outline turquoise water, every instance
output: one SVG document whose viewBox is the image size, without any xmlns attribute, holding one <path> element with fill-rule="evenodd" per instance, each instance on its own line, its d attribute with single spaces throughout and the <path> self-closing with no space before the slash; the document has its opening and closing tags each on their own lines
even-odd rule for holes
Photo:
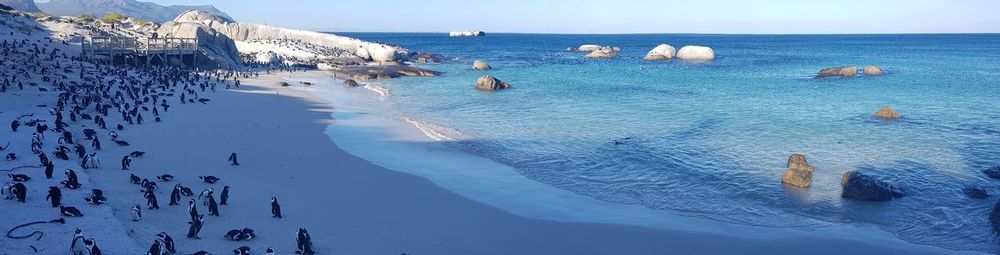
<svg viewBox="0 0 1000 255">
<path fill-rule="evenodd" d="M 827 222 L 869 222 L 908 241 L 962 250 L 999 251 L 997 241 L 986 218 L 1000 192 L 1000 181 L 987 178 L 980 171 L 1000 164 L 1000 35 L 548 35 L 492 34 L 486 37 L 452 38 L 439 34 L 361 34 L 345 35 L 402 45 L 412 50 L 443 54 L 445 63 L 422 65 L 445 73 L 437 78 L 405 78 L 380 82 L 392 91 L 384 102 L 410 118 L 442 129 L 440 133 L 453 136 L 450 145 L 511 166 L 524 176 L 572 192 L 610 202 L 639 205 L 686 215 L 754 226 L 799 227 L 810 224 L 803 216 Z M 870 173 L 899 187 L 908 195 L 889 202 L 859 202 L 840 199 L 840 177 L 847 169 Z M 641 56 L 660 43 L 714 47 L 718 59 L 705 63 L 688 63 L 681 61 L 646 62 Z M 803 152 L 817 169 L 811 189 L 785 188 L 780 181 L 788 155 Z M 873 64 L 885 68 L 885 76 L 815 80 L 810 77 L 824 67 Z M 564 51 L 580 44 L 597 44 L 623 47 L 618 59 L 584 60 L 584 53 Z M 481 92 L 473 89 L 475 78 L 488 73 L 514 85 L 509 91 Z M 905 117 L 898 122 L 882 122 L 870 116 L 884 106 L 892 106 Z M 985 188 L 992 196 L 988 200 L 967 199 L 961 189 L 972 186 Z M 470 67 L 474 59 L 485 59 L 495 70 L 474 72 Z"/>
</svg>

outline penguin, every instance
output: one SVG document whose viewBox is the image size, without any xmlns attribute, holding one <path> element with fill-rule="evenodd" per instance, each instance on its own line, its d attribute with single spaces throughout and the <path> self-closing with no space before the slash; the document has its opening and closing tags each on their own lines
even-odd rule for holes
<svg viewBox="0 0 1000 255">
<path fill-rule="evenodd" d="M 208 204 L 208 209 L 209 215 L 218 216 L 220 216 L 219 213 L 218 205 L 212 195 L 209 195 L 208 200 L 209 206 Z"/>
<path fill-rule="evenodd" d="M 212 176 L 199 176 L 199 180 L 200 179 L 204 182 L 209 184 L 213 184 L 220 180 L 218 177 Z"/>
<path fill-rule="evenodd" d="M 225 235 L 225 236 L 228 240 L 235 241 L 241 241 L 243 236 L 242 237 L 241 230 L 237 229 L 235 229 L 228 231 Z"/>
<path fill-rule="evenodd" d="M 276 198 L 277 197 L 272 197 L 271 203 L 271 207 L 272 217 L 277 218 L 282 218 L 280 206 Z"/>
<path fill-rule="evenodd" d="M 133 174 L 130 174 L 130 182 L 133 184 L 140 185 L 142 184 L 142 180 L 140 177 Z"/>
<path fill-rule="evenodd" d="M 7 200 L 14 200 L 15 196 L 13 192 L 13 184 L 11 183 L 7 183 L 0 189 L 0 193 L 4 194 L 4 199 Z"/>
<path fill-rule="evenodd" d="M 86 250 L 85 240 L 87 239 L 83 235 L 81 230 L 78 227 L 74 232 L 74 236 L 71 242 L 71 250 L 72 254 L 76 255 L 81 254 L 86 254 L 91 251 Z"/>
<path fill-rule="evenodd" d="M 244 228 L 240 231 L 239 235 L 241 240 L 247 240 L 247 241 L 251 240 L 255 238 L 255 234 L 253 229 L 248 228 Z"/>
<path fill-rule="evenodd" d="M 28 176 L 23 174 L 8 174 L 12 181 L 17 182 L 26 182 L 31 180 L 32 179 Z"/>
<path fill-rule="evenodd" d="M 99 247 L 97 245 L 95 240 L 93 239 L 86 239 L 84 242 L 85 246 L 87 247 L 90 252 L 90 255 L 101 255 L 103 254 Z"/>
<path fill-rule="evenodd" d="M 208 197 L 210 197 L 213 195 L 214 191 L 215 190 L 211 188 L 207 188 L 200 193 L 197 199 L 199 200 L 197 201 L 201 201 L 204 206 L 208 206 Z"/>
<path fill-rule="evenodd" d="M 60 206 L 60 214 L 67 217 L 83 217 L 83 215 L 77 208 L 70 206 Z"/>
<path fill-rule="evenodd" d="M 62 183 L 66 188 L 73 189 L 77 189 L 81 186 L 78 180 L 78 178 L 74 170 L 67 169 L 64 173 L 67 177 L 67 180 L 63 181 Z"/>
<path fill-rule="evenodd" d="M 299 254 L 304 254 L 306 255 L 313 254 L 316 253 L 312 251 L 312 244 L 311 237 L 307 231 L 303 228 L 299 228 L 296 234 L 297 251 L 294 253 Z"/>
<path fill-rule="evenodd" d="M 84 199 L 88 202 L 95 205 L 100 205 L 106 202 L 107 198 L 103 195 L 103 191 L 99 189 L 93 189 L 91 195 Z"/>
<path fill-rule="evenodd" d="M 239 164 L 237 155 L 234 151 L 229 157 L 228 160 L 232 166 L 238 166 L 241 164 Z"/>
<path fill-rule="evenodd" d="M 157 234 L 157 236 L 163 245 L 163 253 L 168 255 L 177 253 L 176 252 L 176 250 L 174 242 L 172 237 L 164 232 L 161 232 Z"/>
<path fill-rule="evenodd" d="M 226 205 L 228 204 L 229 194 L 229 186 L 224 186 L 223 190 L 220 195 L 220 205 Z"/>
<path fill-rule="evenodd" d="M 181 198 L 181 184 L 176 184 L 171 192 L 169 203 L 169 205 L 173 206 L 174 205 L 179 205 L 179 201 Z"/>
<path fill-rule="evenodd" d="M 199 239 L 198 234 L 200 231 L 203 225 L 204 221 L 204 215 L 198 215 L 194 220 L 190 226 L 189 229 L 187 236 L 188 238 Z"/>
<path fill-rule="evenodd" d="M 144 194 L 144 198 L 148 199 L 147 200 L 147 203 L 148 209 L 159 209 L 158 202 L 155 193 L 152 191 L 146 191 Z"/>
<path fill-rule="evenodd" d="M 161 181 L 164 182 L 170 182 L 175 177 L 169 174 L 164 174 L 162 175 L 156 177 L 156 178 Z"/>
<path fill-rule="evenodd" d="M 16 201 L 19 202 L 24 203 L 26 202 L 27 190 L 26 186 L 22 183 L 16 183 L 11 186 L 11 194 L 13 194 Z"/>
<path fill-rule="evenodd" d="M 242 246 L 234 250 L 234 254 L 239 255 L 250 255 L 251 253 L 251 248 L 246 246 Z"/>
<path fill-rule="evenodd" d="M 205 251 L 199 251 L 192 254 L 193 255 L 213 255 L 212 253 Z"/>
<path fill-rule="evenodd" d="M 130 170 L 129 168 L 132 161 L 131 157 L 127 155 L 123 157 L 121 161 L 121 170 Z"/>
<path fill-rule="evenodd" d="M 61 200 L 62 196 L 61 191 L 58 187 L 52 185 L 49 189 L 48 194 L 46 198 L 46 200 L 50 201 L 53 208 L 59 207 L 61 204 Z"/>
<path fill-rule="evenodd" d="M 139 204 L 135 204 L 131 209 L 130 211 L 132 218 L 133 221 L 136 222 L 140 221 L 142 217 L 142 209 L 140 205 Z"/>
<path fill-rule="evenodd" d="M 192 200 L 189 200 L 188 211 L 190 216 L 192 220 L 192 222 L 194 222 L 196 218 L 200 217 L 199 216 L 195 200 L 194 199 L 190 199 Z"/>
<path fill-rule="evenodd" d="M 161 244 L 159 240 L 157 238 L 150 247 L 146 255 L 162 255 L 161 250 Z"/>
<path fill-rule="evenodd" d="M 265 251 L 265 255 L 275 255 L 275 254 L 274 250 L 270 247 L 268 247 Z"/>
<path fill-rule="evenodd" d="M 45 169 L 44 171 L 46 178 L 47 179 L 51 179 L 54 171 L 54 163 L 50 161 L 49 163 L 45 165 Z"/>
</svg>

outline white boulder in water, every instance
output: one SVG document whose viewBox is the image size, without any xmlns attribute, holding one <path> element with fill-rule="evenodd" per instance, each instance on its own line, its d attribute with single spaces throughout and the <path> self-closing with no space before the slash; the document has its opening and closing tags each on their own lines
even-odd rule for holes
<svg viewBox="0 0 1000 255">
<path fill-rule="evenodd" d="M 672 46 L 668 44 L 660 44 L 647 53 L 644 59 L 652 61 L 659 60 L 669 60 L 675 57 L 676 53 L 676 49 Z"/>
<path fill-rule="evenodd" d="M 454 31 L 449 33 L 449 36 L 454 37 L 467 37 L 484 36 L 487 34 L 486 33 L 482 31 Z"/>
<path fill-rule="evenodd" d="M 714 50 L 711 48 L 703 46 L 684 46 L 677 52 L 676 57 L 683 60 L 689 60 L 698 61 L 711 60 L 715 58 Z"/>
</svg>

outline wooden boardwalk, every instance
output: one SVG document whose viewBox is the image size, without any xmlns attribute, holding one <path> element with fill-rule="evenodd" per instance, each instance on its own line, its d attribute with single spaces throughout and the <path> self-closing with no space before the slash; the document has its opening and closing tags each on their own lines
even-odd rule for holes
<svg viewBox="0 0 1000 255">
<path fill-rule="evenodd" d="M 93 36 L 84 38 L 82 43 L 83 55 L 87 60 L 111 65 L 158 66 L 175 66 L 193 68 L 197 66 L 199 50 L 197 38 L 151 37 L 107 36 Z"/>
</svg>

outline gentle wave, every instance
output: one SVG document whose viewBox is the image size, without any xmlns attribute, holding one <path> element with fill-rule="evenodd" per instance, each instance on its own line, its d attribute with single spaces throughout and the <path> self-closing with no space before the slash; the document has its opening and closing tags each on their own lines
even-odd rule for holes
<svg viewBox="0 0 1000 255">
<path fill-rule="evenodd" d="M 469 138 L 465 134 L 453 129 L 422 121 L 420 121 L 410 117 L 403 117 L 404 121 L 412 125 L 428 137 L 434 140 L 443 142 L 448 141 L 454 141 L 463 140 Z"/>
<path fill-rule="evenodd" d="M 365 88 L 380 95 L 381 97 L 385 97 L 389 96 L 390 92 L 391 91 L 387 88 L 377 84 L 367 83 L 364 85 L 364 89 Z"/>
</svg>

